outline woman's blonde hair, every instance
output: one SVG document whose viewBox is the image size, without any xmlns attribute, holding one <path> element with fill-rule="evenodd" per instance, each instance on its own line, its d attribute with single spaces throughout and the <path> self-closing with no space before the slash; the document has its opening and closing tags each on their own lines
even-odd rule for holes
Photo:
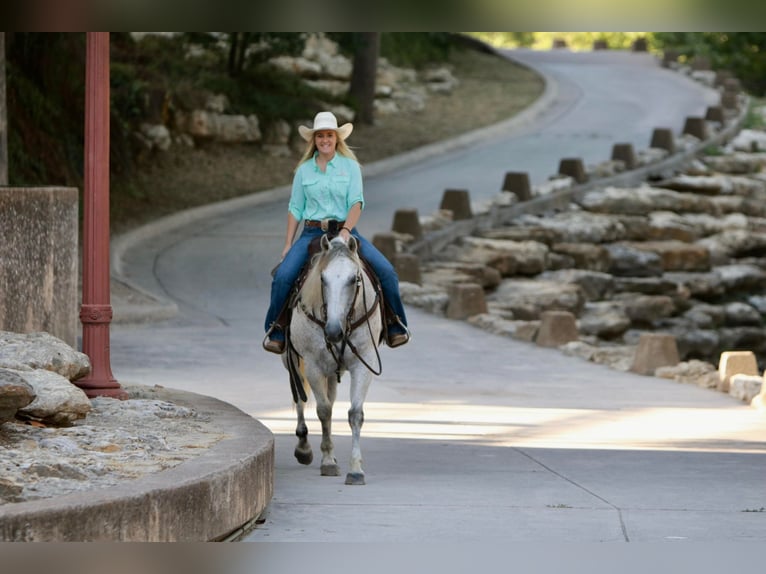
<svg viewBox="0 0 766 574">
<path fill-rule="evenodd" d="M 344 139 L 340 138 L 336 133 L 336 152 L 343 156 L 350 158 L 358 162 L 358 159 L 352 150 L 346 143 Z M 296 170 L 306 161 L 312 158 L 317 149 L 314 136 L 313 134 L 310 142 L 308 142 L 306 148 L 295 169 Z"/>
</svg>

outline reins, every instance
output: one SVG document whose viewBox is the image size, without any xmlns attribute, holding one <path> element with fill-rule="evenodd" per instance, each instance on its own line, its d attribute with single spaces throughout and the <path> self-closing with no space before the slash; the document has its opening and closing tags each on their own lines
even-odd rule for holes
<svg viewBox="0 0 766 574">
<path fill-rule="evenodd" d="M 370 323 L 370 318 L 380 304 L 380 295 L 376 289 L 375 299 L 368 309 L 367 304 L 366 293 L 362 271 L 358 271 L 356 285 L 353 299 L 346 317 L 345 328 L 341 342 L 340 352 L 336 354 L 334 345 L 325 337 L 326 347 L 335 361 L 337 366 L 336 371 L 337 380 L 340 381 L 341 372 L 343 365 L 343 355 L 347 346 L 355 357 L 372 373 L 377 376 L 382 373 L 382 364 Z M 377 369 L 373 368 L 361 355 L 350 339 L 352 332 L 365 323 L 376 353 Z M 327 305 L 324 299 L 324 295 L 322 291 L 322 318 L 318 318 L 311 310 L 307 308 L 301 299 L 298 300 L 298 306 L 307 318 L 324 330 L 327 324 Z M 365 312 L 361 317 L 352 323 L 353 315 L 356 309 L 356 305 L 360 287 L 362 292 L 362 305 Z"/>
</svg>

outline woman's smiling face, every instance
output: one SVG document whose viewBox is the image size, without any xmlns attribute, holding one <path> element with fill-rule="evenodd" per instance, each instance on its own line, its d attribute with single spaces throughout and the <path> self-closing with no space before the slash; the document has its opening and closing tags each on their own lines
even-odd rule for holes
<svg viewBox="0 0 766 574">
<path fill-rule="evenodd" d="M 323 154 L 329 154 L 335 151 L 337 140 L 337 133 L 333 130 L 323 130 L 315 132 L 314 137 L 315 144 L 319 152 Z"/>
</svg>

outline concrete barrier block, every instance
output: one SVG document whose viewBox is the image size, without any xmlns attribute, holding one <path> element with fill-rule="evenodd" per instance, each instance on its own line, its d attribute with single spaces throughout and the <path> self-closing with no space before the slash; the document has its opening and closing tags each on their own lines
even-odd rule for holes
<svg viewBox="0 0 766 574">
<path fill-rule="evenodd" d="M 393 262 L 397 254 L 396 236 L 392 233 L 380 233 L 374 235 L 372 241 L 373 245 L 391 262 Z"/>
<path fill-rule="evenodd" d="M 471 316 L 488 312 L 483 289 L 479 284 L 471 283 L 459 283 L 448 286 L 448 293 L 449 299 L 446 311 L 446 317 L 454 319 L 464 319 Z"/>
<path fill-rule="evenodd" d="M 725 92 L 729 93 L 738 94 L 740 93 L 742 89 L 740 80 L 733 77 L 731 77 L 724 80 L 723 85 Z"/>
<path fill-rule="evenodd" d="M 671 67 L 671 65 L 677 63 L 681 52 L 674 50 L 667 50 L 663 52 L 662 65 L 664 68 Z"/>
<path fill-rule="evenodd" d="M 453 221 L 471 219 L 473 216 L 470 200 L 470 196 L 468 190 L 462 189 L 447 189 L 444 192 L 440 206 L 440 209 L 448 210 L 453 213 Z"/>
<path fill-rule="evenodd" d="M 45 331 L 61 339 L 69 345 L 76 348 L 79 323 L 78 288 L 78 190 L 74 188 L 50 187 L 0 187 L 0 330 L 22 333 Z"/>
<path fill-rule="evenodd" d="M 611 159 L 621 161 L 624 163 L 627 170 L 631 170 L 635 168 L 637 163 L 636 155 L 632 144 L 628 143 L 618 143 L 613 146 Z"/>
<path fill-rule="evenodd" d="M 395 212 L 392 227 L 392 231 L 399 233 L 411 235 L 415 241 L 422 238 L 423 234 L 422 227 L 420 223 L 418 212 L 416 209 L 400 209 Z"/>
<path fill-rule="evenodd" d="M 607 40 L 602 39 L 600 40 L 595 40 L 593 43 L 593 50 L 595 51 L 604 50 L 608 50 L 609 46 Z"/>
<path fill-rule="evenodd" d="M 531 188 L 529 176 L 527 172 L 506 172 L 502 186 L 502 191 L 514 193 L 519 201 L 526 201 L 531 199 Z"/>
<path fill-rule="evenodd" d="M 680 361 L 679 354 L 675 337 L 672 335 L 660 333 L 642 333 L 640 337 L 638 345 L 631 368 L 632 372 L 645 375 L 653 375 L 656 370 L 660 367 L 671 366 L 677 365 Z"/>
<path fill-rule="evenodd" d="M 588 177 L 585 171 L 583 163 L 581 158 L 564 158 L 560 160 L 558 172 L 560 174 L 571 177 L 576 183 L 581 184 L 588 181 Z"/>
<path fill-rule="evenodd" d="M 701 140 L 706 140 L 708 137 L 708 133 L 707 124 L 705 118 L 701 117 L 690 116 L 686 118 L 682 133 L 685 134 L 691 135 Z"/>
<path fill-rule="evenodd" d="M 552 44 L 553 49 L 564 49 L 568 47 L 568 45 L 565 39 L 561 38 L 555 38 L 553 41 L 553 46 Z"/>
<path fill-rule="evenodd" d="M 666 150 L 671 154 L 675 153 L 675 141 L 673 133 L 669 128 L 655 128 L 653 131 L 650 144 L 650 148 L 657 148 Z"/>
<path fill-rule="evenodd" d="M 730 351 L 721 353 L 718 370 L 719 376 L 719 383 L 717 387 L 719 391 L 728 393 L 730 389 L 730 381 L 732 376 L 739 374 L 754 376 L 758 374 L 758 368 L 755 354 L 751 351 Z"/>
<path fill-rule="evenodd" d="M 721 69 L 716 71 L 714 83 L 714 87 L 719 87 L 723 86 L 726 80 L 733 77 L 733 73 L 729 70 Z"/>
<path fill-rule="evenodd" d="M 739 99 L 737 94 L 730 92 L 724 92 L 721 96 L 720 102 L 722 107 L 725 109 L 737 109 L 739 106 Z"/>
<path fill-rule="evenodd" d="M 691 65 L 692 69 L 696 71 L 700 71 L 711 70 L 711 65 L 710 58 L 705 56 L 697 55 L 692 60 Z"/>
<path fill-rule="evenodd" d="M 723 108 L 720 106 L 711 106 L 707 108 L 705 118 L 708 121 L 723 123 L 725 119 Z"/>
<path fill-rule="evenodd" d="M 639 37 L 634 40 L 632 44 L 632 52 L 648 52 L 648 43 L 647 38 L 643 37 Z"/>
<path fill-rule="evenodd" d="M 579 334 L 574 313 L 565 311 L 546 311 L 541 314 L 541 320 L 535 341 L 537 345 L 545 347 L 558 347 L 569 342 L 579 340 Z"/>
<path fill-rule="evenodd" d="M 422 281 L 420 259 L 417 255 L 406 253 L 395 254 L 393 261 L 396 272 L 400 281 L 422 285 Z"/>
</svg>

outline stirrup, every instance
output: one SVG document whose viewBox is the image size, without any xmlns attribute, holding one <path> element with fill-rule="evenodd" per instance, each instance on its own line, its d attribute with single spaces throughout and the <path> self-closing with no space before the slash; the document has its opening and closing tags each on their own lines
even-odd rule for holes
<svg viewBox="0 0 766 574">
<path fill-rule="evenodd" d="M 403 345 L 407 343 L 411 340 L 411 333 L 408 327 L 404 325 L 398 316 L 396 316 L 396 323 L 404 329 L 404 333 L 389 334 L 388 329 L 386 331 L 386 343 L 389 348 L 395 348 Z"/>
<path fill-rule="evenodd" d="M 271 333 L 275 330 L 275 324 L 273 324 L 267 332 L 262 342 L 262 346 L 266 351 L 280 355 L 284 353 L 286 347 L 286 343 L 285 339 L 281 340 L 274 340 L 270 338 Z"/>
</svg>

